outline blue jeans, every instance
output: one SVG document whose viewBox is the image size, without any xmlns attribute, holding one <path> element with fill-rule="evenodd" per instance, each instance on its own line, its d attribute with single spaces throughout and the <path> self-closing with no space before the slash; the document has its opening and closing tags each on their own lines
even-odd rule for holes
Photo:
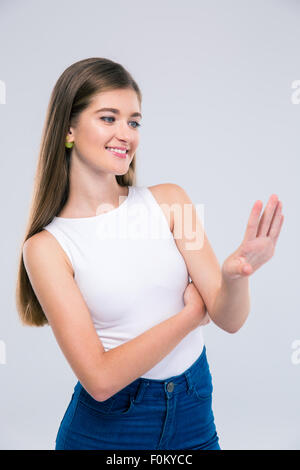
<svg viewBox="0 0 300 470">
<path fill-rule="evenodd" d="M 83 387 L 79 381 L 75 385 L 73 395 L 61 422 L 56 439 L 56 445 L 55 450 L 121 450 L 125 449 L 136 450 L 141 449 L 156 450 L 161 449 L 168 450 L 201 449 L 220 450 L 219 439 L 216 430 L 212 408 L 212 398 L 213 386 L 205 346 L 196 361 L 182 374 L 162 380 L 147 379 L 140 377 L 103 402 L 95 400 Z"/>
</svg>

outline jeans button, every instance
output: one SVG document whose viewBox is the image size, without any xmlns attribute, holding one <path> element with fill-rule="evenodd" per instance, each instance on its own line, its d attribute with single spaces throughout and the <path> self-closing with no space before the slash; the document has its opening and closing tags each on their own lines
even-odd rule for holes
<svg viewBox="0 0 300 470">
<path fill-rule="evenodd" d="M 167 390 L 168 392 L 172 392 L 174 389 L 174 384 L 173 382 L 169 382 L 167 386 Z"/>
</svg>

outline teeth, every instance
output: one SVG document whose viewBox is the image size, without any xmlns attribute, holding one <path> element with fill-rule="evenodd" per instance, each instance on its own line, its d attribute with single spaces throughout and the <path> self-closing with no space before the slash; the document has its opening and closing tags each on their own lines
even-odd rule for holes
<svg viewBox="0 0 300 470">
<path fill-rule="evenodd" d="M 108 147 L 105 147 L 109 150 L 123 154 L 127 153 L 126 152 L 126 150 L 122 150 Z"/>
</svg>

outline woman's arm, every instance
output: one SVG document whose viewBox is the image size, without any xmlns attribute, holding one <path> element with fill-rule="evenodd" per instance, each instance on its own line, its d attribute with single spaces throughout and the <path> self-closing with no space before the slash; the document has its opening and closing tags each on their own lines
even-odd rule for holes
<svg viewBox="0 0 300 470">
<path fill-rule="evenodd" d="M 185 190 L 176 184 L 167 183 L 163 185 L 166 199 L 171 211 L 174 206 L 174 228 L 173 233 L 176 244 L 186 263 L 191 278 L 206 304 L 209 316 L 219 327 L 230 333 L 238 331 L 244 323 L 249 313 L 250 303 L 248 276 L 252 274 L 273 256 L 284 218 L 282 214 L 282 204 L 275 195 L 271 195 L 267 205 L 261 217 L 262 201 L 256 201 L 252 208 L 243 241 L 237 250 L 228 257 L 220 268 L 217 258 L 209 242 L 194 205 Z"/>
<path fill-rule="evenodd" d="M 64 252 L 52 234 L 44 230 L 30 237 L 23 245 L 23 260 L 31 285 L 51 327 L 58 344 L 76 376 L 91 396 L 98 396 L 102 383 L 102 376 L 101 367 L 104 348 L 99 338 L 92 322 L 91 316 L 85 301 L 74 279 L 72 270 L 66 261 Z"/>
<path fill-rule="evenodd" d="M 105 400 L 144 374 L 157 364 L 179 344 L 182 339 L 194 329 L 201 325 L 201 318 L 205 319 L 206 310 L 203 303 L 203 310 L 202 314 L 195 312 L 195 310 L 187 305 L 179 312 L 160 323 L 152 327 L 135 338 L 104 353 L 102 365 L 102 375 L 107 386 L 106 394 L 99 397 L 98 399 Z"/>
<path fill-rule="evenodd" d="M 250 311 L 250 302 L 249 283 L 248 278 L 245 278 L 231 281 L 227 280 L 222 275 L 222 283 L 220 288 L 217 293 L 213 306 L 209 314 L 212 321 L 221 328 L 230 333 L 236 333 L 245 322 Z"/>
</svg>

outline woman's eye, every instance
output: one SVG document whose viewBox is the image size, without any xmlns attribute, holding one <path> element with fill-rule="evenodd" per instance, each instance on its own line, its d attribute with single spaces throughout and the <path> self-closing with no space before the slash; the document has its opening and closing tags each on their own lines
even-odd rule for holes
<svg viewBox="0 0 300 470">
<path fill-rule="evenodd" d="M 132 122 L 136 124 L 137 125 L 133 127 L 135 128 L 137 128 L 142 125 L 136 121 L 129 121 Z M 112 119 L 115 120 L 115 119 L 114 117 L 110 117 L 106 116 L 107 117 L 101 117 L 102 120 L 108 119 Z"/>
<path fill-rule="evenodd" d="M 137 128 L 141 126 L 141 124 L 135 121 L 130 121 L 136 124 L 135 128 Z"/>
<path fill-rule="evenodd" d="M 113 117 L 101 117 L 102 120 L 109 119 L 116 119 Z"/>
</svg>

